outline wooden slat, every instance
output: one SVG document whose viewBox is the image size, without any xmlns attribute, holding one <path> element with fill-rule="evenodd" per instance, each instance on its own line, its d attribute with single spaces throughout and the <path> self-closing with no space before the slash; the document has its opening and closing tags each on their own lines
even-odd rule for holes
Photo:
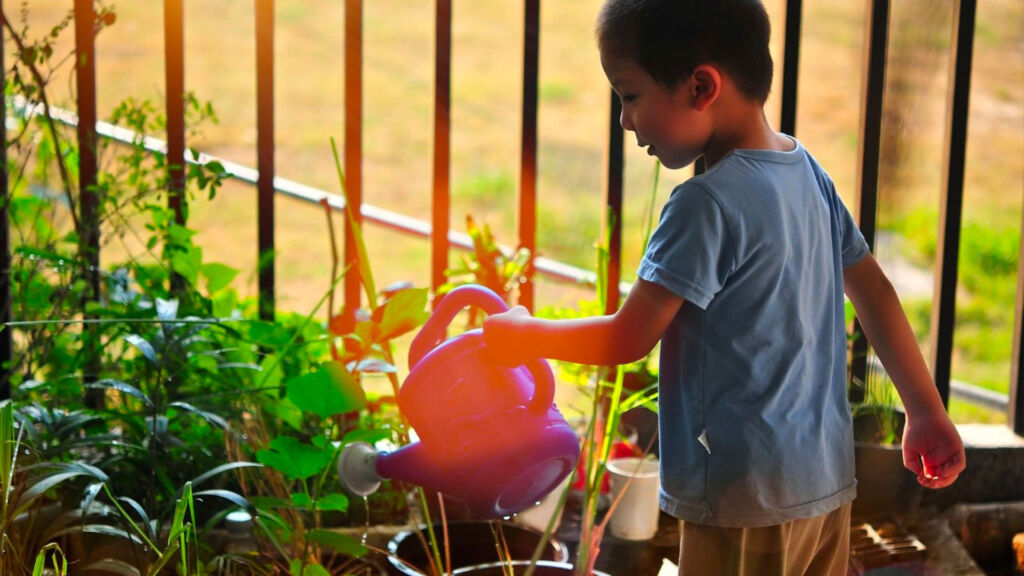
<svg viewBox="0 0 1024 576">
<path fill-rule="evenodd" d="M 184 17 L 182 0 L 164 0 L 164 11 L 165 69 L 167 130 L 167 160 L 169 171 L 168 205 L 175 213 L 177 222 L 182 225 L 185 221 L 184 214 L 185 162 L 184 158 L 185 144 L 184 76 Z"/>
<path fill-rule="evenodd" d="M 11 253 L 9 239 L 9 203 L 10 197 L 8 171 L 1 168 L 7 166 L 7 143 L 6 130 L 1 130 L 0 135 L 0 322 L 5 323 L 11 320 Z M 0 331 L 0 402 L 11 398 L 10 370 L 6 367 L 13 356 L 12 330 L 8 328 Z M 5 50 L 0 50 L 0 85 L 6 85 L 6 73 Z M 0 98 L 0 118 L 7 118 L 6 99 Z M 5 46 L 5 29 L 0 25 L 0 46 Z M 0 0 L 0 11 L 3 7 L 2 0 Z"/>
<path fill-rule="evenodd" d="M 795 135 L 798 89 L 799 62 L 800 54 L 802 19 L 802 0 L 787 0 L 786 7 L 785 36 L 782 76 L 782 90 L 780 131 L 786 134 Z"/>
<path fill-rule="evenodd" d="M 257 184 L 258 206 L 258 255 L 259 316 L 264 320 L 273 319 L 275 306 L 275 222 L 274 199 L 275 194 L 274 179 L 276 173 L 275 162 L 274 66 L 274 0 L 255 0 L 256 19 L 256 57 L 257 143 L 258 180 Z"/>
<path fill-rule="evenodd" d="M 867 21 L 864 65 L 865 69 L 863 87 L 860 133 L 859 168 L 857 187 L 857 215 L 859 227 L 871 249 L 875 246 L 877 218 L 878 181 L 880 161 L 882 118 L 890 6 L 890 0 L 871 0 L 869 17 Z M 854 330 L 855 336 L 851 364 L 852 377 L 861 382 L 866 382 L 867 374 L 868 344 L 859 323 L 855 323 Z M 859 390 L 852 391 L 852 400 L 859 400 Z"/>
<path fill-rule="evenodd" d="M 174 213 L 176 222 L 180 225 L 184 225 L 186 219 L 187 203 L 185 196 L 185 159 L 184 58 L 184 15 L 183 0 L 164 0 L 164 42 L 165 64 L 167 153 L 166 158 L 168 173 L 167 206 Z M 172 293 L 180 293 L 184 288 L 184 279 L 178 274 L 172 271 L 170 279 Z"/>
<path fill-rule="evenodd" d="M 85 262 L 83 276 L 91 290 L 90 299 L 98 299 L 100 291 L 99 222 L 99 201 L 96 189 L 98 167 L 97 150 L 98 140 L 96 130 L 97 115 L 94 30 L 96 17 L 92 0 L 74 0 L 76 63 L 75 70 L 78 111 L 77 139 L 79 151 L 80 252 Z M 87 337 L 83 338 L 85 361 L 84 382 L 94 381 L 99 373 L 99 330 L 93 325 L 86 325 L 83 329 Z M 102 408 L 104 401 L 103 390 L 87 389 L 84 396 L 85 405 L 94 408 Z"/>
<path fill-rule="evenodd" d="M 1013 350 L 1011 360 L 1011 369 L 1007 421 L 1016 434 L 1024 436 L 1024 214 L 1022 214 L 1021 228 L 1022 232 L 1019 248 L 1019 256 L 1016 299 L 1015 304 L 1015 318 L 1013 338 Z"/>
<path fill-rule="evenodd" d="M 954 52 L 951 59 L 950 88 L 947 104 L 946 142 L 944 163 L 946 175 L 939 217 L 940 236 L 937 246 L 935 269 L 935 297 L 933 301 L 931 329 L 932 342 L 931 353 L 933 375 L 941 397 L 947 405 L 949 400 L 958 277 L 958 263 L 961 226 L 970 88 L 976 8 L 976 0 L 957 0 L 953 24 Z"/>
<path fill-rule="evenodd" d="M 357 222 L 361 223 L 362 183 L 362 66 L 363 0 L 345 0 L 345 119 L 344 162 L 347 196 L 351 204 L 351 212 Z M 346 318 L 352 318 L 360 303 L 361 276 L 358 264 L 358 252 L 354 234 L 346 218 L 344 253 L 344 262 L 348 268 L 344 279 L 345 311 Z"/>
<path fill-rule="evenodd" d="M 621 126 L 620 119 L 622 108 L 618 96 L 611 91 L 606 177 L 606 199 L 605 220 L 609 257 L 605 295 L 606 299 L 605 314 L 613 314 L 618 308 L 620 294 L 619 283 L 621 276 L 621 241 L 624 169 L 624 131 Z"/>
<path fill-rule="evenodd" d="M 518 225 L 519 245 L 529 250 L 532 259 L 536 253 L 537 155 L 537 136 L 540 12 L 539 0 L 526 0 L 524 19 L 523 84 L 521 157 Z M 532 276 L 524 283 L 520 284 L 518 303 L 531 310 L 534 306 L 534 293 Z"/>
<path fill-rule="evenodd" d="M 434 124 L 433 180 L 431 226 L 431 286 L 434 293 L 446 282 L 445 272 L 448 268 L 450 216 L 450 164 L 451 48 L 451 27 L 452 23 L 451 0 L 436 0 Z M 440 300 L 435 300 L 434 305 L 438 304 Z"/>
</svg>

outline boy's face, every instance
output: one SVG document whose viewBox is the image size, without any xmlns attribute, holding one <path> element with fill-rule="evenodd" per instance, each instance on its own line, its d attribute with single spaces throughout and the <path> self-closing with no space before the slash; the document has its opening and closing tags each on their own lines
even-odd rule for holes
<svg viewBox="0 0 1024 576">
<path fill-rule="evenodd" d="M 620 122 L 623 128 L 636 134 L 637 144 L 642 148 L 646 147 L 649 155 L 656 156 L 665 167 L 672 169 L 686 167 L 702 154 L 711 132 L 708 116 L 693 107 L 694 81 L 692 77 L 670 88 L 658 83 L 633 60 L 601 53 L 601 61 L 605 74 L 622 103 Z"/>
</svg>

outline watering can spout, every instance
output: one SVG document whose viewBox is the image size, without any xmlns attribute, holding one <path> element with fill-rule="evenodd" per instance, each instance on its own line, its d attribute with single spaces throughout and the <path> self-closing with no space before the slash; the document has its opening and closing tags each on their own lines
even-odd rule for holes
<svg viewBox="0 0 1024 576">
<path fill-rule="evenodd" d="M 338 460 L 337 469 L 340 480 L 346 489 L 353 494 L 360 496 L 367 496 L 375 492 L 384 479 L 400 480 L 421 486 L 433 491 L 441 491 L 444 481 L 436 462 L 429 457 L 421 443 L 413 443 L 393 452 L 381 452 L 364 442 L 354 442 L 345 446 Z"/>
</svg>

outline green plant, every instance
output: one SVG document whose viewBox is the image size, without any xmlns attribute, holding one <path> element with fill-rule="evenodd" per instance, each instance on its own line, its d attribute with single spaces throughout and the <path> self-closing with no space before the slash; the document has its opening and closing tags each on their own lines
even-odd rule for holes
<svg viewBox="0 0 1024 576">
<path fill-rule="evenodd" d="M 19 23 L 3 11 L 3 25 L 15 55 L 8 74 L 5 98 L 17 124 L 7 141 L 9 192 L 3 199 L 12 216 L 12 316 L 16 319 L 18 349 L 5 373 L 11 385 L 42 378 L 54 383 L 49 392 L 63 399 L 77 393 L 76 373 L 90 381 L 101 379 L 106 336 L 94 317 L 115 318 L 108 304 L 126 296 L 123 286 L 130 276 L 143 288 L 140 304 L 154 305 L 159 299 L 176 301 L 182 316 L 210 313 L 212 301 L 199 291 L 202 280 L 211 294 L 223 292 L 237 272 L 228 266 L 202 262 L 202 250 L 192 243 L 193 234 L 167 206 L 171 167 L 163 155 L 148 153 L 143 143 L 149 134 L 163 130 L 167 123 L 150 101 L 128 98 L 115 108 L 110 121 L 133 130 L 137 138 L 128 146 L 97 142 L 98 174 L 87 199 L 80 189 L 77 142 L 74 129 L 57 121 L 52 86 L 75 63 L 74 52 L 57 53 L 72 18 L 72 11 L 40 36 L 28 25 L 28 3 L 22 3 Z M 214 196 L 226 174 L 221 164 L 211 162 L 186 166 L 186 194 Z M 217 121 L 211 106 L 186 95 L 186 120 L 193 134 L 203 124 Z M 100 270 L 93 239 L 101 239 L 107 247 L 119 244 L 129 256 L 128 263 Z M 116 22 L 116 13 L 102 2 L 96 2 L 96 34 Z M 171 276 L 183 279 L 171 294 Z"/>
<path fill-rule="evenodd" d="M 865 380 L 856 376 L 852 370 L 853 358 L 856 348 L 853 344 L 864 335 L 849 329 L 847 337 L 848 354 L 847 385 L 848 396 L 851 400 L 851 415 L 854 421 L 854 434 L 856 440 L 886 444 L 896 444 L 901 441 L 902 429 L 905 418 L 898 394 L 882 368 L 875 369 L 875 364 L 869 363 Z M 856 316 L 852 303 L 847 299 L 844 304 L 846 326 L 852 326 Z"/>
<path fill-rule="evenodd" d="M 508 304 L 513 304 L 513 290 L 531 275 L 531 252 L 524 247 L 519 247 L 512 255 L 507 255 L 497 244 L 489 226 L 485 223 L 481 229 L 471 215 L 466 215 L 467 232 L 473 242 L 473 251 L 460 256 L 462 264 L 445 271 L 450 281 L 438 288 L 438 294 L 445 294 L 460 285 L 471 283 L 482 285 L 490 289 L 500 296 Z M 477 310 L 471 310 L 469 318 L 470 326 L 478 326 L 482 320 Z"/>
<path fill-rule="evenodd" d="M 110 488 L 110 477 L 100 469 L 80 459 L 56 460 L 44 449 L 37 449 L 35 441 L 45 438 L 39 429 L 57 423 L 54 428 L 65 430 L 82 420 L 80 414 L 70 415 L 63 422 L 54 411 L 47 413 L 38 410 L 21 413 L 8 401 L 0 405 L 0 476 L 0 574 L 24 574 L 33 560 L 32 574 L 39 573 L 49 560 L 57 573 L 67 573 L 66 551 L 82 545 L 74 543 L 90 535 L 121 540 L 132 546 L 131 557 L 99 557 L 75 558 L 85 569 L 116 566 L 122 574 L 156 574 L 175 557 L 180 558 L 181 575 L 200 574 L 196 516 L 191 482 L 185 483 L 167 528 L 166 546 L 158 546 L 159 532 L 164 524 L 150 519 L 144 509 L 133 499 L 114 495 Z M 215 489 L 199 492 L 194 495 L 224 498 L 238 505 L 247 505 L 241 497 L 229 491 Z M 198 484 L 237 465 L 230 465 L 210 472 L 194 480 Z M 104 495 L 110 504 L 101 503 L 100 495 Z M 33 413 L 37 416 L 46 414 L 46 418 L 32 418 Z M 187 509 L 190 515 L 186 522 L 184 514 Z M 83 486 L 80 480 L 88 480 L 89 484 Z"/>
<path fill-rule="evenodd" d="M 264 557 L 277 564 L 279 570 L 295 575 L 318 575 L 342 571 L 345 561 L 365 555 L 366 547 L 360 542 L 327 529 L 332 515 L 347 515 L 350 503 L 333 472 L 339 453 L 348 442 L 407 441 L 405 424 L 385 409 L 388 399 L 376 399 L 370 405 L 362 384 L 363 378 L 383 375 L 391 380 L 396 395 L 398 387 L 391 340 L 419 326 L 426 319 L 427 290 L 403 286 L 390 287 L 377 294 L 360 229 L 350 211 L 346 215 L 358 244 L 360 278 L 366 290 L 370 308 L 335 312 L 335 288 L 344 275 L 340 269 L 330 208 L 325 206 L 332 244 L 332 281 L 320 302 L 304 320 L 302 325 L 315 324 L 311 319 L 326 301 L 328 317 L 322 337 L 329 344 L 330 356 L 307 371 L 279 381 L 276 387 L 258 383 L 257 388 L 268 390 L 260 409 L 241 422 L 247 443 L 256 447 L 255 457 L 266 469 L 240 477 L 242 488 L 256 508 L 257 542 Z M 275 358 L 286 358 L 300 342 L 293 337 L 272 347 Z M 246 447 L 236 441 L 231 448 L 237 459 L 246 458 Z M 345 192 L 344 179 L 339 168 L 339 179 Z"/>
</svg>

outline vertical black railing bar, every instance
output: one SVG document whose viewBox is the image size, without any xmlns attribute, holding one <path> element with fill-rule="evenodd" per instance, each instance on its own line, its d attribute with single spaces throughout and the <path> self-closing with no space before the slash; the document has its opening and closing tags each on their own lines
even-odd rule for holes
<svg viewBox="0 0 1024 576">
<path fill-rule="evenodd" d="M 446 281 L 445 272 L 448 268 L 450 215 L 450 148 L 451 66 L 452 57 L 451 48 L 452 5 L 451 0 L 436 0 L 435 21 L 436 32 L 435 43 L 434 130 L 432 210 L 431 215 L 431 291 L 436 294 L 438 290 Z"/>
<path fill-rule="evenodd" d="M 99 201 L 96 188 L 98 167 L 96 122 L 97 115 L 95 59 L 95 36 L 96 18 L 93 0 L 75 0 L 74 5 L 76 63 L 75 67 L 78 115 L 77 135 L 79 168 L 80 240 L 80 251 L 83 258 L 83 276 L 90 289 L 89 299 L 98 299 L 100 291 L 99 218 Z M 86 364 L 84 378 L 87 383 L 95 380 L 99 372 L 99 330 L 93 325 L 86 325 L 83 329 L 87 336 L 84 340 Z M 85 393 L 85 402 L 89 407 L 102 408 L 104 398 L 102 390 L 89 389 Z"/>
<path fill-rule="evenodd" d="M 9 206 L 10 196 L 8 175 L 6 130 L 0 130 L 0 322 L 5 324 L 11 320 L 11 256 L 9 238 Z M 11 329 L 9 327 L 0 329 L 0 402 L 11 398 L 11 382 L 9 364 L 13 357 L 13 343 Z M 0 86 L 6 86 L 5 51 L 4 30 L 0 25 Z M 0 118 L 7 119 L 6 98 L 0 98 Z M 0 0 L 0 13 L 4 3 Z"/>
<path fill-rule="evenodd" d="M 866 28 L 865 58 L 860 133 L 859 168 L 857 186 L 858 224 L 869 246 L 874 250 L 876 235 L 877 207 L 881 145 L 882 114 L 884 94 L 890 6 L 890 0 L 872 0 Z M 866 383 L 867 369 L 868 344 L 859 323 L 855 322 L 853 350 L 851 361 L 851 374 L 855 380 Z M 860 400 L 860 391 L 854 387 L 852 394 L 855 400 Z"/>
<path fill-rule="evenodd" d="M 1009 386 L 1009 399 L 1007 415 L 1007 422 L 1016 434 L 1024 436 L 1024 214 L 1022 214 L 1021 228 L 1022 232 L 1019 248 L 1019 256 L 1016 299 L 1015 304 L 1015 317 L 1013 337 L 1013 350 L 1011 360 L 1011 376 Z"/>
<path fill-rule="evenodd" d="M 176 223 L 183 225 L 186 219 L 187 201 L 185 197 L 185 158 L 184 63 L 184 16 L 183 0 L 164 0 L 164 31 L 167 135 L 167 152 L 166 163 L 168 174 L 167 204 L 169 209 L 173 211 Z M 180 275 L 172 271 L 170 277 L 171 293 L 178 293 L 183 289 L 184 281 Z"/>
<path fill-rule="evenodd" d="M 274 0 L 255 0 L 256 48 L 257 149 L 258 182 L 257 186 L 258 206 L 258 250 L 257 259 L 258 265 L 259 315 L 261 319 L 270 320 L 274 318 L 275 302 L 275 221 L 274 202 L 275 190 L 274 183 L 275 171 L 274 74 Z"/>
<path fill-rule="evenodd" d="M 346 0 L 345 19 L 345 118 L 344 165 L 349 212 L 357 223 L 361 223 L 362 182 L 362 70 L 363 0 Z M 345 309 L 345 319 L 352 319 L 360 304 L 361 275 L 359 271 L 357 246 L 353 230 L 346 217 L 345 231 L 344 262 L 348 268 L 344 279 Z"/>
<path fill-rule="evenodd" d="M 537 155 L 538 85 L 539 71 L 540 0 L 526 0 L 524 14 L 523 86 L 521 148 L 520 184 L 518 214 L 518 225 L 519 245 L 529 250 L 531 262 L 536 253 Z M 534 306 L 534 291 L 531 271 L 526 282 L 520 284 L 518 303 L 531 310 Z"/>
<path fill-rule="evenodd" d="M 606 176 L 606 199 L 605 220 L 608 255 L 607 275 L 605 289 L 605 314 L 611 314 L 617 311 L 621 294 L 619 284 L 621 273 L 621 239 L 623 204 L 624 162 L 624 133 L 620 119 L 622 111 L 621 103 L 617 95 L 611 91 Z"/>
<path fill-rule="evenodd" d="M 958 265 L 964 183 L 964 175 L 969 105 L 970 81 L 973 56 L 973 39 L 975 27 L 976 0 L 957 0 L 953 26 L 954 51 L 951 60 L 950 86 L 947 107 L 946 141 L 944 164 L 946 172 L 939 216 L 939 241 L 937 245 L 935 279 L 935 296 L 932 309 L 931 334 L 932 338 L 931 355 L 933 375 L 943 401 L 947 405 L 949 400 L 958 275 Z"/>
<path fill-rule="evenodd" d="M 786 7 L 785 33 L 782 76 L 780 132 L 795 136 L 795 131 L 797 108 L 799 65 L 802 22 L 802 0 L 787 0 Z"/>
</svg>

